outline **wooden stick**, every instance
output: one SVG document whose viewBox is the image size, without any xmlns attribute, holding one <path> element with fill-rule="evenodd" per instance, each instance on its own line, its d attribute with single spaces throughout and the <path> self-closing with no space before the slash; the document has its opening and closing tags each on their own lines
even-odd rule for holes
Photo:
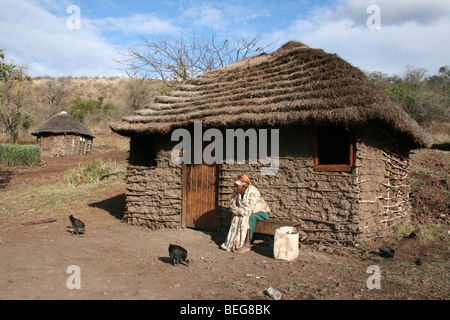
<svg viewBox="0 0 450 320">
<path fill-rule="evenodd" d="M 50 223 L 57 221 L 58 220 L 54 219 L 49 218 L 49 219 L 40 220 L 27 222 L 23 223 L 21 223 L 21 225 L 25 225 L 25 226 L 41 224 Z"/>
<path fill-rule="evenodd" d="M 363 233 L 359 231 L 347 230 L 349 229 L 344 230 L 340 230 L 324 229 L 309 229 L 299 228 L 297 227 L 298 230 L 306 232 L 323 232 L 340 233 L 349 233 L 356 234 L 360 234 Z"/>
</svg>

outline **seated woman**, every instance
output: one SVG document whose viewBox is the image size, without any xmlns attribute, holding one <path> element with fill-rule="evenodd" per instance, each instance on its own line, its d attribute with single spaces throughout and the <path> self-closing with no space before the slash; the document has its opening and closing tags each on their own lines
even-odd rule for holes
<svg viewBox="0 0 450 320">
<path fill-rule="evenodd" d="M 259 220 L 264 220 L 268 218 L 270 212 L 270 208 L 261 196 L 260 193 L 256 187 L 250 184 L 249 178 L 245 175 L 241 175 L 236 178 L 234 186 L 234 191 L 230 201 L 230 209 L 233 215 L 232 221 L 226 241 L 221 246 L 221 248 L 228 251 L 232 251 L 236 253 L 242 253 L 250 251 L 250 241 L 252 238 L 256 223 Z"/>
</svg>

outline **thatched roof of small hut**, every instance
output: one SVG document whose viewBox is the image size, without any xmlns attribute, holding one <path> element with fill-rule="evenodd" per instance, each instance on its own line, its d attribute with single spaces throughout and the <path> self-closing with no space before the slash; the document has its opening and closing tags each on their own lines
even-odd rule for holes
<svg viewBox="0 0 450 320">
<path fill-rule="evenodd" d="M 132 115 L 123 118 L 122 122 L 111 125 L 112 130 L 123 135 L 167 133 L 176 128 L 187 127 L 194 121 L 201 120 L 204 127 L 257 127 L 286 126 L 294 124 L 310 125 L 337 124 L 349 126 L 364 125 L 370 122 L 380 125 L 392 131 L 412 148 L 430 146 L 432 141 L 413 119 L 399 106 L 395 104 L 372 84 L 358 68 L 354 67 L 335 54 L 329 54 L 320 49 L 314 49 L 300 42 L 290 41 L 273 53 L 247 58 L 223 68 L 206 72 L 197 78 L 190 80 L 165 96 L 156 97 L 154 103 L 143 109 L 135 111 Z"/>
<path fill-rule="evenodd" d="M 53 116 L 46 121 L 33 131 L 31 134 L 36 136 L 44 133 L 59 134 L 77 134 L 86 136 L 91 137 L 95 137 L 88 128 L 64 111 Z"/>
</svg>

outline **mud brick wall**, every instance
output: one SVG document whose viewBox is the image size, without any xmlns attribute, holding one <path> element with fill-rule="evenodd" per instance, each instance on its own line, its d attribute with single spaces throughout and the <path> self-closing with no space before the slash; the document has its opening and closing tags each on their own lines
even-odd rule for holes
<svg viewBox="0 0 450 320">
<path fill-rule="evenodd" d="M 356 177 L 354 173 L 334 172 L 314 172 L 314 155 L 313 130 L 305 129 L 284 130 L 280 131 L 280 162 L 277 174 L 272 176 L 265 176 L 260 174 L 260 165 L 243 165 L 229 164 L 221 166 L 220 175 L 220 186 L 219 205 L 221 209 L 220 223 L 221 229 L 226 229 L 227 220 L 231 217 L 227 208 L 229 199 L 233 191 L 234 178 L 241 174 L 247 174 L 253 183 L 259 190 L 271 209 L 270 218 L 297 221 L 302 223 L 300 227 L 301 237 L 306 237 L 311 240 L 327 238 L 347 242 L 353 242 L 359 233 L 357 229 L 358 201 Z"/>
<path fill-rule="evenodd" d="M 37 140 L 40 144 L 43 139 L 50 139 L 50 150 L 43 150 L 42 154 L 44 155 L 58 157 L 79 155 L 83 155 L 92 152 L 93 146 L 93 139 L 90 137 L 86 137 L 78 135 L 55 135 L 46 137 L 41 137 Z"/>
<path fill-rule="evenodd" d="M 381 225 L 378 223 L 380 214 L 383 210 L 385 194 L 385 189 L 382 184 L 385 182 L 385 165 L 380 156 L 381 152 L 378 148 L 376 142 L 372 137 L 361 132 L 360 137 L 357 141 L 357 152 L 356 156 L 355 167 L 357 178 L 359 197 L 358 202 L 359 212 L 359 229 L 364 234 L 363 238 L 368 238 L 373 237 L 380 232 Z"/>
<path fill-rule="evenodd" d="M 410 190 L 410 185 L 408 179 L 408 154 L 395 144 L 394 140 L 386 136 L 382 139 L 376 133 L 376 129 L 370 130 L 360 131 L 357 143 L 358 151 L 356 161 L 356 168 L 359 197 L 358 204 L 360 213 L 359 216 L 359 229 L 363 234 L 361 241 L 374 239 L 378 237 L 382 237 L 388 234 L 394 226 L 408 217 L 411 211 L 411 204 L 409 196 Z"/>
<path fill-rule="evenodd" d="M 270 206 L 272 211 L 270 218 L 302 222 L 299 228 L 302 238 L 314 241 L 335 241 L 347 244 L 366 241 L 385 236 L 389 231 L 411 213 L 411 204 L 409 199 L 408 164 L 408 155 L 391 139 L 374 128 L 353 129 L 355 140 L 355 162 L 352 172 L 314 172 L 314 150 L 312 129 L 302 129 L 280 132 L 280 161 L 278 173 L 274 176 L 261 176 L 259 165 L 245 165 L 227 164 L 220 167 L 220 194 L 219 199 L 220 213 L 219 230 L 226 233 L 231 215 L 227 207 L 232 193 L 234 178 L 241 174 L 247 174 Z"/>
<path fill-rule="evenodd" d="M 407 179 L 407 155 L 403 154 L 392 144 L 390 139 L 373 129 L 354 129 L 355 146 L 354 151 L 355 163 L 352 172 L 314 172 L 314 147 L 313 130 L 309 128 L 292 128 L 280 130 L 279 171 L 274 175 L 261 175 L 261 164 L 237 164 L 234 160 L 219 166 L 218 204 L 219 208 L 219 232 L 227 233 L 232 216 L 228 206 L 233 190 L 234 179 L 241 174 L 247 174 L 272 209 L 270 218 L 301 222 L 299 229 L 302 237 L 311 241 L 326 241 L 352 244 L 384 236 L 388 231 L 410 213 L 409 186 Z M 165 136 L 140 136 L 130 137 L 130 154 L 127 178 L 126 211 L 124 219 L 135 225 L 142 225 L 152 229 L 181 227 L 182 189 L 182 167 L 172 163 L 171 152 L 175 143 L 170 140 L 170 135 Z"/>
<path fill-rule="evenodd" d="M 179 228 L 182 201 L 181 176 L 181 166 L 174 165 L 171 160 L 171 153 L 172 145 L 167 137 L 158 137 L 150 139 L 149 137 L 132 137 L 130 141 L 130 156 L 127 174 L 126 211 L 124 216 L 124 220 L 131 224 L 145 226 L 153 230 L 163 228 Z"/>
</svg>

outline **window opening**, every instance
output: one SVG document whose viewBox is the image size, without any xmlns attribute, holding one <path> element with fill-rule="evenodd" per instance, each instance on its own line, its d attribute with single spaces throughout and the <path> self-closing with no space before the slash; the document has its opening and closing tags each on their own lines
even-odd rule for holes
<svg viewBox="0 0 450 320">
<path fill-rule="evenodd" d="M 348 129 L 344 127 L 336 127 L 329 126 L 316 128 L 314 135 L 315 149 L 315 156 L 314 163 L 316 171 L 351 171 L 353 164 L 353 145 L 350 133 Z"/>
</svg>

